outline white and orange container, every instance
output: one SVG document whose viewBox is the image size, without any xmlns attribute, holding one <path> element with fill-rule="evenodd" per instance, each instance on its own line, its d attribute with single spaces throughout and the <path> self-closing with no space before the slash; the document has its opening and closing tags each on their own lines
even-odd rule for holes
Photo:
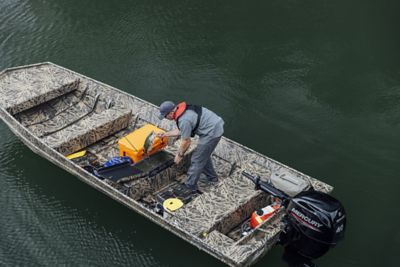
<svg viewBox="0 0 400 267">
<path fill-rule="evenodd" d="M 272 204 L 265 207 L 259 210 L 253 212 L 250 219 L 250 225 L 253 230 L 255 228 L 264 221 L 266 220 L 278 211 L 281 205 L 278 203 L 272 203 Z"/>
</svg>

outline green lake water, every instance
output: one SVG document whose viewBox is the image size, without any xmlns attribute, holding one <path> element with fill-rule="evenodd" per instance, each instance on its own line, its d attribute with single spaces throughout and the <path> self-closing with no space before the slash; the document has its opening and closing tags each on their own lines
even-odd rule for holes
<svg viewBox="0 0 400 267">
<path fill-rule="evenodd" d="M 399 5 L 394 1 L 349 1 L 301 0 L 239 1 L 149 0 L 145 1 L 65 0 L 0 0 L 0 70 L 13 66 L 50 61 L 106 83 L 156 104 L 168 99 L 201 104 L 218 113 L 225 121 L 225 136 L 335 187 L 333 194 L 346 208 L 348 219 L 346 239 L 315 263 L 321 266 L 398 266 L 397 254 L 400 250 L 399 210 L 400 196 L 400 62 Z M 220 262 L 85 184 L 76 178 L 33 153 L 12 134 L 5 124 L 0 122 L 0 266 L 224 266 Z M 286 266 L 281 257 L 283 249 L 277 246 L 255 266 Z"/>
</svg>

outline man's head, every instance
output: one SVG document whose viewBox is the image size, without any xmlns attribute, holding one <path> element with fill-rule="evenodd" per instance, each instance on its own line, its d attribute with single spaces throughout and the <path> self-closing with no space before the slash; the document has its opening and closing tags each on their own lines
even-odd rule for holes
<svg viewBox="0 0 400 267">
<path fill-rule="evenodd" d="M 160 105 L 159 110 L 160 114 L 159 115 L 159 119 L 161 120 L 165 118 L 169 120 L 173 120 L 173 115 L 175 110 L 176 104 L 171 101 L 165 101 Z"/>
</svg>

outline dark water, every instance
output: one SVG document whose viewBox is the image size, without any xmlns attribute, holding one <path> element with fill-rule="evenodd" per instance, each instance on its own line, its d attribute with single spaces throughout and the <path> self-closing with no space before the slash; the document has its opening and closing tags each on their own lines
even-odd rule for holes
<svg viewBox="0 0 400 267">
<path fill-rule="evenodd" d="M 157 104 L 165 99 L 182 100 L 203 104 L 221 115 L 226 123 L 226 136 L 336 187 L 333 194 L 343 202 L 348 214 L 348 227 L 345 241 L 317 262 L 320 266 L 398 266 L 397 254 L 400 249 L 399 211 L 400 167 L 400 61 L 399 8 L 394 1 L 327 1 L 321 0 L 221 1 L 170 1 L 0 0 L 0 70 L 8 67 L 45 61 L 51 61 L 109 84 Z M 79 181 L 74 177 L 31 152 L 0 122 L 0 266 L 217 266 L 221 263 Z M 282 248 L 274 248 L 256 266 L 286 266 L 281 259 Z"/>
</svg>

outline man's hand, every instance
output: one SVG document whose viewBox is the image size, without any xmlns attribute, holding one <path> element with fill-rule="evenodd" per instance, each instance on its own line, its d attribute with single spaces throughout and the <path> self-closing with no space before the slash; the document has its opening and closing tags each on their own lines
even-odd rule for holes
<svg viewBox="0 0 400 267">
<path fill-rule="evenodd" d="M 162 132 L 158 132 L 157 134 L 156 132 L 156 137 L 161 138 L 167 137 L 164 135 L 166 134 Z"/>
<path fill-rule="evenodd" d="M 179 164 L 183 158 L 184 157 L 181 157 L 179 153 L 175 155 L 174 163 L 175 162 L 177 164 Z"/>
<path fill-rule="evenodd" d="M 182 139 L 180 146 L 175 157 L 175 163 L 177 164 L 181 161 L 184 156 L 185 152 L 189 149 L 191 143 L 191 139 L 189 138 L 185 139 Z"/>
</svg>

